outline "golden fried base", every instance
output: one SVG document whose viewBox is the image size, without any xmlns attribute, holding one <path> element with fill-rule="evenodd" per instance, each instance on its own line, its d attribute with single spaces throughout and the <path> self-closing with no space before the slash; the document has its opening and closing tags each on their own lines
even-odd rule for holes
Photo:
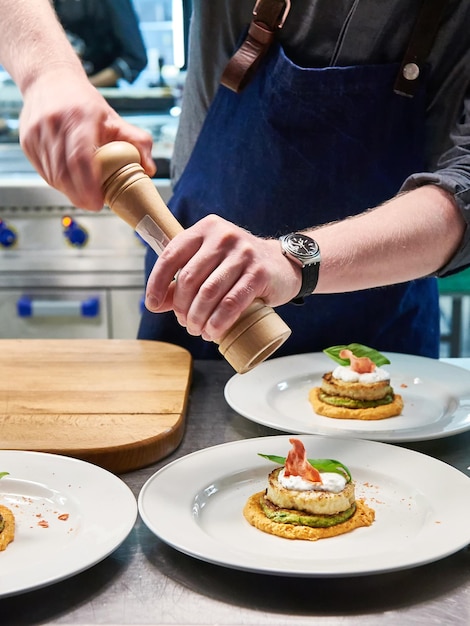
<svg viewBox="0 0 470 626">
<path fill-rule="evenodd" d="M 352 517 L 346 521 L 331 527 L 323 528 L 316 528 L 275 522 L 266 517 L 260 505 L 260 498 L 264 497 L 265 491 L 253 494 L 248 500 L 243 511 L 244 516 L 251 525 L 264 532 L 288 539 L 315 541 L 323 538 L 327 538 L 347 533 L 357 528 L 362 527 L 369 526 L 373 523 L 375 516 L 374 510 L 368 507 L 363 500 L 356 500 L 356 511 Z"/>
<path fill-rule="evenodd" d="M 14 540 L 15 528 L 15 519 L 12 511 L 8 508 L 0 504 L 0 514 L 3 517 L 5 524 L 4 528 L 2 532 L 0 532 L 0 551 L 5 550 L 9 543 L 10 543 Z"/>
<path fill-rule="evenodd" d="M 334 406 L 326 403 L 320 400 L 319 395 L 321 388 L 315 387 L 309 391 L 309 400 L 314 410 L 317 414 L 332 418 L 366 420 L 378 420 L 400 415 L 404 405 L 402 397 L 395 393 L 393 402 L 389 404 L 371 408 L 354 409 L 338 406 Z"/>
</svg>

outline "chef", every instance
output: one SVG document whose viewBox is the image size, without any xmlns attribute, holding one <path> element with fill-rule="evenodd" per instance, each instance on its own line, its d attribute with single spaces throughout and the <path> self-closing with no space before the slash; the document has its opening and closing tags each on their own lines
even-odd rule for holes
<svg viewBox="0 0 470 626">
<path fill-rule="evenodd" d="M 316 351 L 332 344 L 358 342 L 380 349 L 438 356 L 439 318 L 436 278 L 469 266 L 470 135 L 468 4 L 454 0 L 394 0 L 385 4 L 374 0 L 320 0 L 297 2 L 262 0 L 254 9 L 252 0 L 206 2 L 194 1 L 189 66 L 173 165 L 176 188 L 170 206 L 187 230 L 173 239 L 157 260 L 149 253 L 147 299 L 139 337 L 171 341 L 188 346 L 196 357 L 217 356 L 216 342 L 256 297 L 275 307 L 294 331 L 282 352 Z M 80 206 L 96 210 L 103 198 L 90 148 L 115 139 L 129 140 L 139 148 L 145 170 L 150 173 L 148 138 L 117 119 L 97 96 L 87 91 L 76 67 L 72 74 L 81 89 L 74 89 L 61 64 L 45 67 L 37 62 L 41 55 L 47 58 L 51 31 L 65 67 L 72 64 L 60 34 L 50 30 L 39 37 L 39 27 L 50 19 L 44 4 L 39 10 L 20 0 L 0 30 L 7 33 L 20 12 L 24 29 L 12 49 L 0 41 L 0 52 L 26 99 L 21 122 L 23 148 L 42 175 Z M 37 36 L 34 56 L 24 33 Z M 40 11 L 40 23 L 24 18 Z M 53 90 L 58 78 L 67 89 Z M 55 99 L 43 97 L 54 90 Z"/>
<path fill-rule="evenodd" d="M 469 102 L 463 99 L 469 88 L 470 46 L 463 25 L 470 25 L 470 9 L 457 1 L 396 1 L 384 3 L 367 0 L 288 2 L 265 0 L 257 4 L 248 35 L 245 30 L 254 7 L 252 0 L 238 2 L 194 3 L 189 68 L 184 97 L 183 111 L 173 163 L 176 185 L 170 208 L 186 228 L 212 212 L 252 233 L 255 237 L 212 218 L 177 241 L 156 265 L 147 287 L 149 310 L 165 310 L 164 296 L 171 277 L 180 269 L 167 304 L 176 310 L 181 326 L 175 323 L 174 314 L 144 312 L 139 337 L 162 338 L 188 347 L 198 357 L 215 357 L 216 345 L 199 340 L 199 333 L 215 340 L 256 294 L 275 306 L 294 332 L 276 355 L 320 350 L 328 346 L 356 341 L 382 349 L 438 357 L 439 345 L 439 302 L 435 274 L 445 274 L 469 263 L 468 234 L 464 237 L 463 217 L 455 215 L 457 205 L 468 218 L 470 178 Z M 389 201 L 388 205 L 369 215 L 369 225 L 350 218 Z M 276 33 L 269 48 L 259 43 L 270 29 Z M 156 258 L 149 250 L 146 271 L 151 272 Z M 286 272 L 290 286 L 289 295 L 282 284 L 276 289 Z M 451 244 L 438 251 L 449 235 Z M 452 222 L 456 227 L 452 235 L 447 230 Z"/>
</svg>

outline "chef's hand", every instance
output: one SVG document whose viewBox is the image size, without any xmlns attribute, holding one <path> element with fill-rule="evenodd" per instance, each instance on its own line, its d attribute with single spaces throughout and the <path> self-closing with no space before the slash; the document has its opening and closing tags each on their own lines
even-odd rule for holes
<svg viewBox="0 0 470 626">
<path fill-rule="evenodd" d="M 141 155 L 142 164 L 147 174 L 151 176 L 155 173 L 155 165 L 151 156 L 152 138 L 148 133 L 127 123 L 110 107 L 102 96 L 89 82 L 85 74 L 63 66 L 54 66 L 50 72 L 45 73 L 29 84 L 23 95 L 24 104 L 20 119 L 20 141 L 25 154 L 46 182 L 66 195 L 74 206 L 94 211 L 101 210 L 104 200 L 97 163 L 92 157 L 96 148 L 106 143 L 117 140 L 127 141 L 136 146 Z"/>
<path fill-rule="evenodd" d="M 173 309 L 180 324 L 186 328 L 189 334 L 202 337 L 207 340 L 218 341 L 233 324 L 254 299 L 259 298 L 272 307 L 288 302 L 299 292 L 301 281 L 301 271 L 282 254 L 278 239 L 261 239 L 215 215 L 209 215 L 171 240 L 157 260 L 148 281 L 146 296 L 146 307 L 153 312 L 163 312 Z M 177 273 L 177 280 L 172 280 Z"/>
</svg>

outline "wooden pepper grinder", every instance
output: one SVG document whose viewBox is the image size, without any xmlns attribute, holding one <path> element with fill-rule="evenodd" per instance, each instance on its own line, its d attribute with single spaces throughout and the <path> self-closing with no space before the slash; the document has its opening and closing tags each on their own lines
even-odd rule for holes
<svg viewBox="0 0 470 626">
<path fill-rule="evenodd" d="M 99 148 L 94 155 L 101 167 L 105 201 L 108 206 L 142 236 L 158 254 L 172 238 L 182 231 L 182 227 L 165 204 L 152 181 L 145 173 L 140 163 L 140 154 L 134 146 L 126 142 L 113 142 Z M 239 318 L 219 342 L 218 347 L 219 351 L 238 373 L 245 373 L 269 357 L 284 343 L 291 333 L 290 329 L 271 307 L 266 306 L 261 300 L 255 300 Z"/>
</svg>

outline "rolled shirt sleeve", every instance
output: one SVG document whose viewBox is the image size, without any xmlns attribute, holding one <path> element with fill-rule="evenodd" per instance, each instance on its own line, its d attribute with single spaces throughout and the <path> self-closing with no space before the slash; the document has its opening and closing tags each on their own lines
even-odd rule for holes
<svg viewBox="0 0 470 626">
<path fill-rule="evenodd" d="M 135 69 L 131 68 L 126 60 L 120 57 L 118 57 L 111 65 L 111 67 L 117 74 L 131 84 L 135 80 L 140 72 Z"/>
<path fill-rule="evenodd" d="M 450 133 L 451 147 L 438 159 L 436 167 L 433 171 L 416 173 L 412 175 L 407 179 L 402 187 L 402 191 L 408 191 L 429 184 L 438 185 L 453 195 L 467 225 L 463 239 L 459 248 L 451 260 L 435 274 L 441 278 L 470 266 L 470 94 L 466 95 L 463 104 L 463 112 L 461 118 Z"/>
</svg>

